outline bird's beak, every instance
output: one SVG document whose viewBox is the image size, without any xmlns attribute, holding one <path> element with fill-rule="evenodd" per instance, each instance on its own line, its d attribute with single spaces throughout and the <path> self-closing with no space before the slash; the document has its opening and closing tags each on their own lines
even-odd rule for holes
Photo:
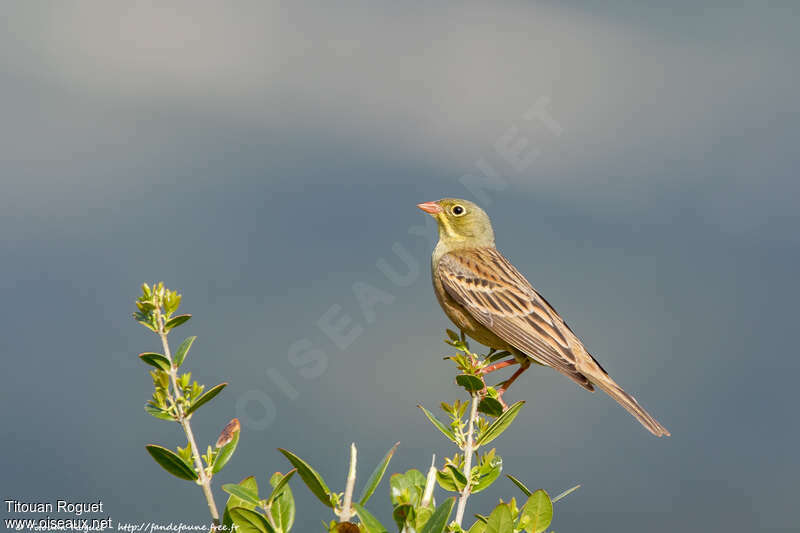
<svg viewBox="0 0 800 533">
<path fill-rule="evenodd" d="M 442 207 L 436 202 L 423 202 L 425 203 L 416 204 L 418 208 L 434 216 L 438 214 L 443 212 Z"/>
</svg>

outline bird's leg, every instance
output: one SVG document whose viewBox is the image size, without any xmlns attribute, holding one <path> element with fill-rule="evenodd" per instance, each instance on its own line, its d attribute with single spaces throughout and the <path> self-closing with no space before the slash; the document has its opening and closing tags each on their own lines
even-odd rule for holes
<svg viewBox="0 0 800 533">
<path fill-rule="evenodd" d="M 497 391 L 497 400 L 501 403 L 504 412 L 508 407 L 502 396 L 511 384 L 515 380 L 530 366 L 530 362 L 527 358 L 522 364 L 515 357 L 507 360 L 494 363 L 483 368 L 481 371 L 482 376 L 509 366 L 520 364 L 520 368 L 507 380 L 502 385 Z M 485 393 L 485 387 L 483 392 Z"/>
<path fill-rule="evenodd" d="M 481 373 L 485 375 L 503 368 L 514 365 L 520 363 L 516 359 L 512 358 L 512 359 L 491 364 L 481 369 Z"/>
<path fill-rule="evenodd" d="M 520 368 L 515 371 L 510 377 L 509 379 L 504 382 L 497 392 L 500 399 L 502 396 L 507 390 L 514 381 L 525 371 L 530 367 L 531 363 L 529 359 L 526 359 L 524 362 L 520 363 Z M 505 405 L 501 399 L 501 403 Z"/>
</svg>

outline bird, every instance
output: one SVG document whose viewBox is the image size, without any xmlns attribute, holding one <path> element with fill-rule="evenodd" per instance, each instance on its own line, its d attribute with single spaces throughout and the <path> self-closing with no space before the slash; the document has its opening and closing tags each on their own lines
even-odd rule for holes
<svg viewBox="0 0 800 533">
<path fill-rule="evenodd" d="M 463 199 L 445 198 L 437 201 L 420 203 L 417 207 L 434 217 L 438 225 L 439 239 L 432 253 L 431 268 L 434 291 L 438 302 L 449 319 L 466 335 L 489 348 L 508 351 L 513 358 L 484 366 L 483 374 L 518 364 L 519 368 L 496 391 L 501 398 L 509 387 L 533 362 L 550 367 L 571 379 L 587 390 L 594 391 L 596 387 L 607 393 L 656 437 L 669 436 L 670 432 L 614 381 L 552 306 L 511 263 L 496 247 L 494 233 L 489 216 L 475 203 Z"/>
</svg>

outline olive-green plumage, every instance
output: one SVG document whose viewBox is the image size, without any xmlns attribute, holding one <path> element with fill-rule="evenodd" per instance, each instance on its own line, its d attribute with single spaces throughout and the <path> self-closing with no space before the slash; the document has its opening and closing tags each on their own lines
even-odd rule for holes
<svg viewBox="0 0 800 533">
<path fill-rule="evenodd" d="M 476 341 L 492 348 L 510 351 L 521 367 L 510 381 L 516 378 L 532 361 L 555 369 L 589 390 L 600 387 L 626 409 L 647 429 L 656 436 L 669 436 L 669 432 L 608 376 L 604 369 L 586 350 L 581 342 L 554 309 L 495 247 L 494 234 L 489 217 L 478 205 L 465 200 L 448 198 L 437 201 L 418 204 L 420 208 L 432 215 L 438 223 L 439 239 L 432 256 L 432 275 L 435 294 L 445 313 L 455 325 Z"/>
</svg>

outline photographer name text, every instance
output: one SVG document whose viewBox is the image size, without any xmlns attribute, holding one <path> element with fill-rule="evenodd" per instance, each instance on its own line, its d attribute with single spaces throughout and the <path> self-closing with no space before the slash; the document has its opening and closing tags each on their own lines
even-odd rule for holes
<svg viewBox="0 0 800 533">
<path fill-rule="evenodd" d="M 50 513 L 55 512 L 72 514 L 76 516 L 80 516 L 87 513 L 103 513 L 103 501 L 89 502 L 71 502 L 64 500 L 56 500 L 55 503 L 49 502 L 23 502 L 16 500 L 5 500 L 6 508 L 6 512 L 11 513 Z"/>
</svg>

